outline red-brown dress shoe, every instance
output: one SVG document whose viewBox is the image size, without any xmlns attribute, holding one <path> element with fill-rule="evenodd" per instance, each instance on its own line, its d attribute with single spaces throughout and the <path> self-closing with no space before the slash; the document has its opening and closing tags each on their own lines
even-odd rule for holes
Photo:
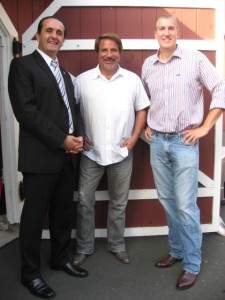
<svg viewBox="0 0 225 300">
<path fill-rule="evenodd" d="M 197 274 L 190 273 L 184 270 L 183 271 L 181 274 L 181 275 L 178 280 L 177 284 L 177 288 L 181 290 L 190 288 L 191 287 L 194 285 L 197 278 Z"/>
<path fill-rule="evenodd" d="M 176 262 L 180 261 L 183 259 L 179 259 L 175 258 L 169 254 L 167 256 L 160 260 L 156 262 L 156 267 L 161 268 L 166 268 L 171 266 Z"/>
</svg>

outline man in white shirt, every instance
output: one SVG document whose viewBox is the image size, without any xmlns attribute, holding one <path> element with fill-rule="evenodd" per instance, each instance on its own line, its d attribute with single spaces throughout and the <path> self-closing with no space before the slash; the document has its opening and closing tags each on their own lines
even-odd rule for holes
<svg viewBox="0 0 225 300">
<path fill-rule="evenodd" d="M 109 203 L 107 227 L 108 243 L 108 250 L 114 254 L 122 263 L 129 263 L 130 259 L 125 249 L 124 235 L 125 219 L 125 209 L 127 204 L 130 181 L 132 171 L 133 149 L 146 122 L 147 113 L 146 109 L 149 105 L 149 100 L 139 77 L 135 74 L 120 67 L 119 64 L 121 53 L 123 49 L 121 39 L 114 33 L 100 35 L 95 42 L 95 50 L 97 54 L 99 65 L 95 68 L 84 73 L 77 77 L 74 82 L 76 100 L 80 105 L 81 113 L 83 118 L 86 138 L 80 168 L 79 193 L 77 212 L 77 219 L 76 236 L 77 244 L 76 253 L 74 259 L 74 264 L 79 265 L 85 260 L 87 256 L 92 254 L 94 250 L 95 214 L 94 212 L 95 192 L 100 181 L 106 169 L 108 180 Z"/>
</svg>

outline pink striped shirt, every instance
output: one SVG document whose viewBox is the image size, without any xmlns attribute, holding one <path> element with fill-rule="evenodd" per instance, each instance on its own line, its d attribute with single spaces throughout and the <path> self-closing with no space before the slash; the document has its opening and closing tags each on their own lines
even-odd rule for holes
<svg viewBox="0 0 225 300">
<path fill-rule="evenodd" d="M 212 100 L 210 105 L 210 109 L 217 108 L 225 109 L 225 83 L 223 79 L 218 73 L 213 65 L 209 61 L 204 54 L 195 50 L 184 50 L 178 47 L 171 58 L 166 64 L 159 61 L 158 53 L 147 58 L 144 63 L 142 69 L 142 80 L 150 100 L 150 107 L 148 113 L 147 123 L 150 128 L 162 132 L 180 132 L 185 129 L 198 127 L 203 121 L 204 108 L 203 85 L 209 90 L 212 96 Z"/>
</svg>

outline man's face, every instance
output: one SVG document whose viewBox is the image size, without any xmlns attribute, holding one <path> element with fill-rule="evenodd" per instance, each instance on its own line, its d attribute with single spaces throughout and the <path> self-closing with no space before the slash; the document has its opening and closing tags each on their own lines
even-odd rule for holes
<svg viewBox="0 0 225 300">
<path fill-rule="evenodd" d="M 157 28 L 155 32 L 155 38 L 157 39 L 161 50 L 170 50 L 174 51 L 176 48 L 176 42 L 180 35 L 180 32 L 176 26 L 176 23 L 174 19 L 172 18 L 161 18 L 158 20 L 157 27 Z"/>
<path fill-rule="evenodd" d="M 100 41 L 99 48 L 98 57 L 100 70 L 103 75 L 109 75 L 111 76 L 115 74 L 118 68 L 118 66 L 120 59 L 120 54 L 118 46 L 116 42 L 110 39 L 103 39 Z"/>
<path fill-rule="evenodd" d="M 62 46 L 64 42 L 64 25 L 59 21 L 55 19 L 47 19 L 43 21 L 43 26 L 40 35 L 38 32 L 36 35 L 36 39 L 38 40 L 39 44 L 38 48 L 53 59 L 55 59 L 56 56 L 58 52 Z"/>
</svg>

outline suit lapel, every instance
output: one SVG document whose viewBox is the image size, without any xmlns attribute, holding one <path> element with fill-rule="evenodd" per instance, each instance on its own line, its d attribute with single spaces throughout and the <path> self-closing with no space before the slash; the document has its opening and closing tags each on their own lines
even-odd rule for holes
<svg viewBox="0 0 225 300">
<path fill-rule="evenodd" d="M 62 95 L 55 77 L 51 70 L 45 61 L 39 53 L 39 52 L 35 50 L 33 53 L 33 55 L 37 63 L 45 72 L 50 78 L 52 81 L 60 97 L 60 98 L 63 102 L 65 105 Z M 67 74 L 64 69 L 60 67 L 60 68 L 64 81 L 67 94 L 68 100 L 70 104 L 71 111 L 73 115 L 73 119 L 74 118 L 74 114 L 73 109 L 74 105 L 73 101 L 75 101 L 74 97 L 71 97 L 71 95 L 68 81 Z"/>
<path fill-rule="evenodd" d="M 64 102 L 62 95 L 55 77 L 50 68 L 42 57 L 38 52 L 38 51 L 35 50 L 33 53 L 33 55 L 37 63 L 44 71 L 50 78 L 52 81 L 55 87 L 56 88 L 59 95 L 63 102 Z"/>
</svg>

